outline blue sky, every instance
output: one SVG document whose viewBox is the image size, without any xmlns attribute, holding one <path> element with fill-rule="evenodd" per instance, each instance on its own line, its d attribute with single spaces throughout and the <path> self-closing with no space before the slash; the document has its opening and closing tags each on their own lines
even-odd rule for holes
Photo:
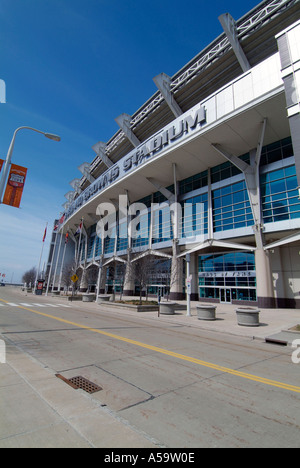
<svg viewBox="0 0 300 468">
<path fill-rule="evenodd" d="M 81 176 L 77 168 L 83 162 L 91 162 L 95 155 L 91 147 L 98 141 L 107 142 L 118 129 L 115 118 L 122 113 L 132 114 L 157 91 L 152 78 L 162 72 L 172 76 L 223 31 L 217 17 L 229 11 L 236 20 L 258 4 L 258 0 L 233 0 L 204 2 L 200 0 L 186 2 L 172 0 L 0 0 L 0 78 L 6 82 L 6 104 L 0 104 L 0 159 L 5 159 L 14 130 L 24 125 L 60 135 L 62 140 L 59 144 L 31 131 L 23 131 L 18 134 L 13 155 L 13 163 L 27 167 L 28 174 L 20 210 L 0 204 L 0 273 L 6 273 L 6 280 L 20 281 L 25 271 L 38 264 L 42 246 L 42 239 L 46 223 L 50 226 L 63 209 L 64 195 L 71 190 L 70 181 Z M 47 259 L 50 234 L 49 229 L 42 263 Z"/>
</svg>

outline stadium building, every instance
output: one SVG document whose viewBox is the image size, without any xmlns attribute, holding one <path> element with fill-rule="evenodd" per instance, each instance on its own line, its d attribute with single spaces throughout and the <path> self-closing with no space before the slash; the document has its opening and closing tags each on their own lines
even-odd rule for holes
<svg viewBox="0 0 300 468">
<path fill-rule="evenodd" d="M 80 166 L 82 177 L 71 182 L 72 190 L 66 194 L 67 202 L 53 234 L 48 266 L 48 283 L 54 289 L 62 287 L 62 272 L 72 263 L 73 272 L 77 273 L 81 290 L 94 288 L 98 295 L 120 287 L 127 296 L 137 295 L 140 289 L 146 287 L 150 294 L 169 294 L 173 300 L 185 299 L 188 285 L 193 300 L 239 304 L 252 304 L 261 307 L 300 307 L 300 12 L 299 0 L 265 0 L 236 22 L 229 13 L 219 17 L 224 32 L 172 77 L 162 73 L 154 78 L 158 91 L 133 115 L 123 114 L 115 119 L 121 129 L 107 142 L 98 142 L 92 147 L 96 154 L 93 160 Z M 140 280 L 146 270 L 148 277 L 143 284 Z M 132 267 L 140 264 L 140 269 Z"/>
</svg>

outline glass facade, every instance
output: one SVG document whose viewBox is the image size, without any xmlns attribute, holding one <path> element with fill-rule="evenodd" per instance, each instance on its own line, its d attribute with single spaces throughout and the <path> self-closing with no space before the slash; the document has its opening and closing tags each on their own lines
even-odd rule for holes
<svg viewBox="0 0 300 468">
<path fill-rule="evenodd" d="M 254 224 L 252 212 L 249 199 L 245 181 L 243 181 L 230 185 L 229 185 L 217 190 L 214 190 L 212 194 L 213 204 L 213 218 L 214 230 L 215 232 L 224 231 L 231 229 L 238 229 L 246 226 L 250 226 Z"/>
<path fill-rule="evenodd" d="M 285 159 L 290 157 L 294 155 L 291 137 L 278 141 L 266 146 L 262 148 L 261 162 L 261 166 L 263 166 Z"/>
<path fill-rule="evenodd" d="M 212 184 L 233 177 L 233 176 L 241 174 L 241 171 L 235 166 L 229 162 L 226 162 L 211 169 L 211 180 Z M 250 160 L 250 154 L 246 154 L 242 156 L 239 158 L 249 164 Z"/>
<path fill-rule="evenodd" d="M 178 193 L 181 210 L 181 217 L 179 225 L 179 238 L 187 242 L 197 236 L 207 236 L 209 221 L 208 216 L 209 198 L 211 194 L 212 218 L 213 233 L 224 233 L 224 239 L 232 234 L 226 231 L 235 230 L 234 237 L 245 236 L 245 228 L 254 226 L 253 216 L 245 180 L 242 172 L 229 162 L 222 164 L 178 182 Z M 265 224 L 287 221 L 300 218 L 300 204 L 296 169 L 292 159 L 294 153 L 290 137 L 262 148 L 260 188 L 262 215 Z M 213 253 L 199 256 L 199 297 L 217 300 L 222 302 L 243 301 L 256 301 L 256 278 L 254 254 L 250 252 Z M 152 231 L 152 245 L 157 247 L 163 243 L 170 248 L 174 235 L 169 201 L 159 191 L 138 201 L 144 205 L 144 210 L 129 218 L 130 223 L 135 231 L 131 245 L 133 249 L 148 248 L 150 235 Z M 120 255 L 125 255 L 129 245 L 127 220 L 122 219 L 111 228 L 110 236 L 104 239 L 104 255 L 111 256 L 116 252 Z M 98 258 L 102 252 L 102 240 L 98 237 L 95 225 L 90 228 L 87 240 L 84 236 L 81 241 L 80 252 L 81 261 L 85 260 L 85 246 L 87 241 L 87 259 Z M 151 292 L 156 292 L 163 288 L 165 292 L 169 288 L 165 273 L 162 278 L 157 270 L 151 282 Z M 250 153 L 239 157 L 250 164 Z M 174 185 L 167 188 L 174 194 Z"/>
<path fill-rule="evenodd" d="M 117 243 L 117 251 L 127 250 L 128 246 L 127 225 L 127 220 L 119 224 L 119 233 Z"/>
<path fill-rule="evenodd" d="M 116 232 L 116 226 L 113 226 L 110 231 L 110 235 L 105 238 L 104 243 L 104 253 L 107 254 L 114 254 L 115 246 Z"/>
<path fill-rule="evenodd" d="M 200 298 L 206 298 L 217 299 L 223 302 L 231 302 L 236 300 L 251 301 L 256 301 L 256 282 L 255 261 L 254 254 L 250 252 L 230 252 L 223 253 L 204 255 L 199 256 L 199 294 Z"/>
<path fill-rule="evenodd" d="M 183 180 L 179 182 L 179 194 L 182 195 L 207 186 L 208 184 L 208 170 L 203 172 L 195 175 L 189 178 Z"/>
<path fill-rule="evenodd" d="M 180 238 L 187 238 L 207 234 L 208 230 L 208 193 L 204 193 L 204 194 L 196 196 L 192 198 L 185 200 L 182 204 L 182 214 L 181 227 Z"/>
<path fill-rule="evenodd" d="M 264 147 L 262 151 L 261 168 L 261 199 L 263 219 L 264 223 L 269 223 L 300 218 L 300 201 L 298 195 L 295 165 L 291 165 L 267 172 L 268 165 L 290 158 L 294 154 L 290 137 Z M 242 176 L 241 171 L 228 162 L 211 168 L 213 228 L 215 232 L 225 232 L 230 230 L 253 226 L 254 222 L 246 185 L 244 180 L 226 185 L 226 181 L 235 176 Z M 208 188 L 209 172 L 205 171 L 178 182 L 179 197 L 184 198 L 181 202 L 181 220 L 179 228 L 179 237 L 187 240 L 191 237 L 206 235 L 208 231 Z M 152 243 L 156 245 L 163 242 L 170 242 L 174 237 L 169 206 L 165 196 L 157 192 L 138 201 L 146 206 L 146 211 L 138 215 L 138 219 L 132 219 L 135 229 L 135 235 L 132 240 L 132 248 L 145 247 L 149 245 L 151 218 L 151 204 L 154 204 L 152 215 Z M 117 252 L 125 251 L 128 247 L 127 224 L 123 221 L 111 230 L 112 237 L 107 237 L 104 241 L 104 254 L 108 255 L 113 253 L 115 248 L 114 238 L 117 234 Z M 88 258 L 96 257 L 101 254 L 101 242 L 96 233 L 96 224 L 90 230 L 87 251 Z M 248 163 L 250 162 L 250 154 L 239 157 Z M 187 194 L 192 192 L 197 194 L 187 199 Z M 174 194 L 174 185 L 167 188 Z M 215 188 L 217 183 L 222 187 Z"/>
<path fill-rule="evenodd" d="M 102 242 L 101 238 L 96 235 L 96 242 L 95 253 L 95 257 L 99 257 L 101 255 L 102 251 Z"/>
<path fill-rule="evenodd" d="M 136 219 L 136 223 L 134 223 L 135 219 L 133 221 L 135 229 L 135 235 L 133 239 L 132 240 L 132 247 L 134 248 L 138 247 L 147 246 L 149 245 L 149 238 L 150 228 L 151 218 L 151 214 L 149 211 L 146 213 L 140 214 L 138 218 L 139 219 Z"/>
<path fill-rule="evenodd" d="M 290 166 L 278 170 L 266 173 L 261 176 L 261 195 L 262 201 L 263 219 L 265 223 L 275 222 L 293 219 L 300 217 L 300 203 L 298 189 L 297 190 L 298 185 L 295 166 Z"/>
<path fill-rule="evenodd" d="M 153 223 L 152 240 L 153 244 L 169 241 L 173 239 L 173 232 L 172 228 L 170 206 L 166 203 L 158 205 L 154 208 L 153 213 Z"/>
</svg>

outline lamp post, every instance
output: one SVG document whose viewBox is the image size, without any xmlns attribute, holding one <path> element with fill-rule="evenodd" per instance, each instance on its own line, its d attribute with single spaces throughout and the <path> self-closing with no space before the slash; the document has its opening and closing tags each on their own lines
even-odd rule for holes
<svg viewBox="0 0 300 468">
<path fill-rule="evenodd" d="M 43 132 L 34 128 L 26 126 L 22 126 L 15 130 L 10 146 L 8 151 L 7 156 L 5 163 L 0 181 L 0 203 L 2 203 L 3 194 L 7 177 L 9 172 L 9 168 L 11 163 L 12 155 L 14 147 L 16 136 L 18 132 L 19 131 L 25 129 L 31 130 L 44 135 L 45 137 L 54 141 L 58 141 L 58 142 L 62 139 L 58 136 L 53 134 Z"/>
<path fill-rule="evenodd" d="M 187 317 L 191 317 L 191 286 L 190 267 L 191 256 L 190 254 L 186 254 L 186 279 L 187 299 Z"/>
</svg>

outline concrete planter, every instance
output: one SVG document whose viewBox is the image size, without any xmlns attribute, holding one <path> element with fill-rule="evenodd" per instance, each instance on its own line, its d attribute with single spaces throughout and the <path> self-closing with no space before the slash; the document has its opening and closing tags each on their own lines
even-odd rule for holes
<svg viewBox="0 0 300 468">
<path fill-rule="evenodd" d="M 159 308 L 160 306 L 160 314 L 165 315 L 174 315 L 175 313 L 175 309 L 176 303 L 172 302 L 161 302 Z"/>
<path fill-rule="evenodd" d="M 216 310 L 217 306 L 209 304 L 200 304 L 198 305 L 197 306 L 197 311 L 198 319 L 200 320 L 211 321 L 215 321 L 216 319 Z"/>
<path fill-rule="evenodd" d="M 260 323 L 259 322 L 259 316 L 260 310 L 255 308 L 249 307 L 240 307 L 236 309 L 236 313 L 238 322 L 238 325 L 242 326 L 253 327 L 259 327 Z"/>
<path fill-rule="evenodd" d="M 53 291 L 51 295 L 54 297 L 56 296 L 60 296 L 60 291 Z"/>
<path fill-rule="evenodd" d="M 112 308 L 116 308 L 132 310 L 138 312 L 153 312 L 153 311 L 157 312 L 158 310 L 158 305 L 143 305 L 135 304 L 137 305 L 126 303 L 127 302 L 123 302 L 125 303 L 113 302 L 110 301 L 105 303 Z"/>
<path fill-rule="evenodd" d="M 97 302 L 100 303 L 109 302 L 111 297 L 110 295 L 100 295 L 99 297 L 98 295 Z"/>
<path fill-rule="evenodd" d="M 82 294 L 82 301 L 85 302 L 92 302 L 95 300 L 96 296 L 93 294 Z"/>
</svg>

